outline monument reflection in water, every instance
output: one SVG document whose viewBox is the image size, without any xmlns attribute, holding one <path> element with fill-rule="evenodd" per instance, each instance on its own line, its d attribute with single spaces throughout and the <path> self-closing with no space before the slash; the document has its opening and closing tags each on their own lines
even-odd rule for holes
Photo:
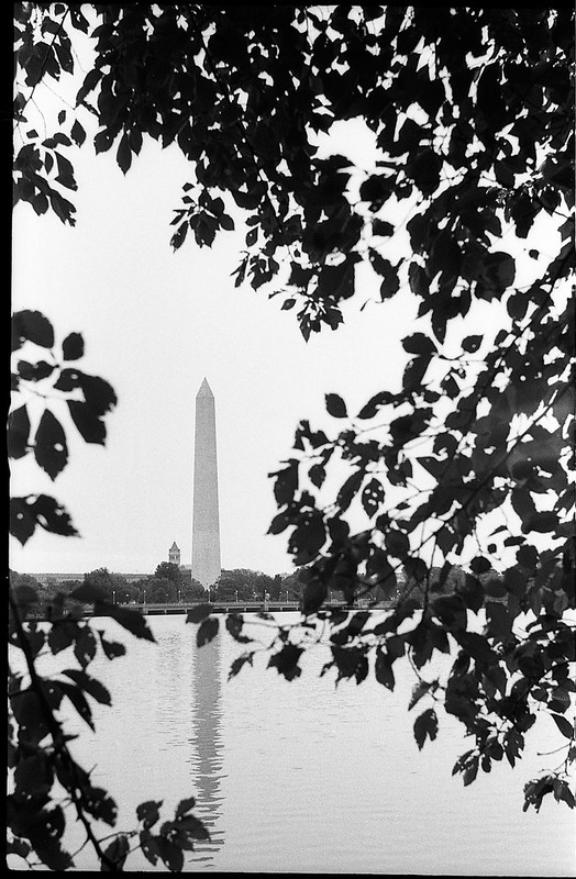
<svg viewBox="0 0 576 879">
<path fill-rule="evenodd" d="M 212 863 L 215 854 L 224 844 L 224 834 L 221 824 L 222 807 L 221 782 L 223 775 L 222 701 L 220 637 L 194 651 L 193 688 L 193 711 L 192 734 L 190 740 L 191 787 L 195 792 L 197 803 L 194 812 L 205 824 L 210 834 L 210 842 L 195 844 L 195 852 L 190 860 L 205 865 Z"/>
</svg>

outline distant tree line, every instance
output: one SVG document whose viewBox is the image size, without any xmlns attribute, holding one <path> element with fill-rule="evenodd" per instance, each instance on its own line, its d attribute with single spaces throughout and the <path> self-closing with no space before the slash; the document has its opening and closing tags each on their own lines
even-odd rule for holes
<svg viewBox="0 0 576 879">
<path fill-rule="evenodd" d="M 208 590 L 192 577 L 190 571 L 168 562 L 160 562 L 152 574 L 132 581 L 121 574 L 111 572 L 105 567 L 98 568 L 84 574 L 82 579 L 48 578 L 44 584 L 29 574 L 10 571 L 10 580 L 13 587 L 29 587 L 35 590 L 41 610 L 58 605 L 59 596 L 68 598 L 73 591 L 84 585 L 102 591 L 111 603 L 125 605 L 147 603 L 198 602 L 208 598 Z M 224 570 L 209 591 L 209 598 L 212 602 L 225 601 L 263 601 L 265 597 L 272 601 L 301 601 L 310 575 L 311 565 L 302 565 L 291 572 L 272 575 L 246 568 Z M 405 574 L 400 576 L 392 589 L 380 589 L 378 597 L 381 601 L 392 601 L 406 593 L 421 602 L 421 585 Z M 441 568 L 432 568 L 432 577 L 436 582 L 436 591 L 448 595 L 465 582 L 465 573 L 455 566 L 445 582 L 441 582 Z M 334 601 L 346 601 L 344 591 L 337 588 L 337 581 L 328 598 Z M 487 572 L 481 576 L 482 582 L 497 578 L 494 572 Z"/>
</svg>

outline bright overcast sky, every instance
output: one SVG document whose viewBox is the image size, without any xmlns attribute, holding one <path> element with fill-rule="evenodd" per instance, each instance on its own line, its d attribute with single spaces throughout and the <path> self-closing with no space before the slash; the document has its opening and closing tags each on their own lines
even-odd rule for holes
<svg viewBox="0 0 576 879">
<path fill-rule="evenodd" d="M 78 367 L 108 379 L 116 390 L 120 405 L 107 417 L 108 437 L 106 448 L 82 443 L 68 419 L 65 403 L 56 413 L 68 429 L 71 462 L 54 483 L 27 458 L 13 463 L 12 494 L 42 491 L 53 495 L 67 507 L 82 538 L 61 538 L 39 530 L 24 548 L 11 542 L 11 568 L 20 571 L 84 572 L 103 565 L 114 571 L 152 573 L 174 540 L 182 550 L 182 563 L 191 563 L 194 412 L 196 391 L 206 376 L 216 399 L 222 567 L 245 567 L 273 574 L 291 569 L 291 558 L 285 551 L 286 535 L 266 536 L 268 525 L 276 510 L 269 473 L 289 454 L 298 420 L 308 418 L 314 428 L 335 429 L 336 423 L 325 415 L 324 394 L 338 392 L 354 412 L 383 387 L 398 391 L 406 358 L 400 339 L 414 330 L 417 302 L 408 292 L 378 304 L 377 279 L 362 265 L 357 274 L 359 294 L 345 306 L 345 323 L 335 332 L 326 329 L 305 343 L 296 324 L 296 311 L 280 312 L 282 296 L 268 301 L 265 287 L 256 294 L 247 286 L 235 289 L 231 275 L 243 243 L 243 229 L 222 233 L 211 248 L 199 249 L 190 237 L 176 254 L 170 249 L 171 220 L 187 176 L 187 163 L 178 150 L 147 141 L 126 178 L 116 165 L 113 151 L 96 157 L 90 145 L 71 153 L 79 188 L 71 197 L 77 207 L 77 227 L 63 226 L 52 212 L 38 218 L 28 203 L 15 208 L 13 246 L 13 308 L 40 309 L 53 321 L 59 342 L 71 331 L 83 332 L 87 354 Z M 368 171 L 374 161 L 369 131 L 358 121 L 344 129 L 329 151 L 344 153 Z M 45 114 L 61 107 L 51 92 L 39 85 L 35 97 Z M 476 304 L 479 323 L 489 327 L 488 303 Z M 403 202 L 399 218 L 404 219 L 408 206 Z M 37 417 L 44 406 L 37 400 Z M 361 313 L 361 303 L 371 301 Z"/>
<path fill-rule="evenodd" d="M 69 467 L 53 482 L 28 459 L 13 463 L 12 492 L 44 491 L 55 495 L 70 510 L 82 539 L 63 538 L 38 531 L 23 549 L 13 540 L 10 567 L 23 571 L 85 571 L 101 565 L 120 572 L 150 572 L 164 559 L 173 540 L 181 547 L 183 564 L 191 561 L 193 448 L 195 394 L 206 375 L 216 398 L 222 567 L 247 567 L 272 573 L 291 569 L 291 561 L 285 550 L 286 536 L 265 536 L 276 509 L 269 474 L 290 452 L 294 430 L 300 418 L 309 418 L 313 426 L 332 426 L 324 411 L 324 393 L 336 391 L 357 408 L 391 380 L 397 387 L 406 358 L 399 340 L 410 330 L 417 306 L 412 297 L 386 304 L 370 303 L 361 314 L 358 307 L 365 299 L 377 297 L 376 283 L 367 271 L 366 295 L 348 309 L 346 324 L 335 333 L 328 329 L 304 343 L 294 313 L 280 312 L 281 298 L 268 300 L 266 292 L 234 287 L 232 276 L 243 241 L 243 232 L 226 233 L 210 248 L 200 249 L 190 241 L 174 254 L 169 245 L 172 213 L 186 178 L 186 163 L 177 150 L 148 143 L 125 178 L 110 154 L 95 157 L 90 146 L 79 152 L 74 160 L 79 189 L 73 196 L 77 209 L 77 227 L 64 227 L 52 213 L 38 218 L 28 204 L 17 206 L 14 219 L 13 308 L 41 309 L 53 322 L 60 340 L 71 330 L 84 333 L 87 356 L 77 365 L 112 382 L 120 404 L 107 418 L 109 437 L 105 448 L 85 445 L 69 431 L 71 453 Z M 362 148 L 361 126 L 345 146 L 352 157 Z M 56 413 L 68 425 L 65 403 Z"/>
</svg>

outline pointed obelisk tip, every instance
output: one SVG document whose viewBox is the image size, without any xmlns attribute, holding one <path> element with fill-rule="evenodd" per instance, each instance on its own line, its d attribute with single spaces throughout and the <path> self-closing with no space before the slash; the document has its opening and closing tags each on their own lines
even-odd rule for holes
<svg viewBox="0 0 576 879">
<path fill-rule="evenodd" d="M 208 396 L 213 397 L 212 391 L 208 383 L 206 378 L 204 378 L 200 387 L 197 394 L 197 397 L 204 396 Z"/>
</svg>

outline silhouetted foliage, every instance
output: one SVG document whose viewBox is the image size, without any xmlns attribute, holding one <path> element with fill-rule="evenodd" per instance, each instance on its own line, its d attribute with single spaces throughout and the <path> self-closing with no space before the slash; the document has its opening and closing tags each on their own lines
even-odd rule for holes
<svg viewBox="0 0 576 879">
<path fill-rule="evenodd" d="M 326 410 L 335 423 L 327 434 L 302 420 L 296 430 L 293 455 L 272 475 L 278 511 L 269 533 L 288 532 L 288 550 L 306 571 L 302 600 L 307 626 L 277 626 L 268 664 L 288 681 L 298 677 L 304 645 L 327 636 L 337 679 L 362 681 L 372 672 L 384 688 L 394 688 L 394 664 L 407 656 L 417 677 L 409 708 L 433 698 L 414 723 L 418 747 L 439 735 L 439 708 L 457 717 L 473 744 L 454 766 L 467 785 L 504 756 L 514 767 L 537 713 L 548 715 L 566 741 L 564 763 L 525 785 L 525 806 L 539 809 L 545 794 L 574 807 L 568 772 L 576 756 L 570 709 L 574 686 L 574 489 L 567 476 L 574 467 L 574 301 L 574 223 L 573 12 L 567 9 L 236 6 L 56 5 L 16 5 L 18 62 L 15 113 L 22 144 L 15 151 L 15 197 L 73 226 L 74 153 L 92 143 L 97 153 L 112 150 L 124 174 L 138 157 L 145 136 L 179 148 L 191 166 L 173 222 L 172 246 L 209 246 L 242 216 L 248 228 L 233 283 L 283 296 L 281 309 L 295 313 L 302 336 L 341 325 L 343 303 L 356 298 L 358 265 L 370 266 L 384 304 L 409 293 L 419 301 L 418 321 L 402 345 L 409 358 L 400 389 L 382 388 L 355 413 L 339 393 L 326 394 Z M 40 312 L 22 311 L 14 318 L 15 391 L 51 387 L 64 395 L 73 424 L 87 442 L 105 443 L 104 416 L 117 401 L 108 383 L 65 364 L 81 358 L 85 347 L 79 332 L 62 341 L 57 359 L 53 326 Z M 75 30 L 84 33 L 96 53 L 78 91 L 75 112 L 61 111 L 55 135 L 43 139 L 27 125 L 36 83 L 76 71 L 71 45 Z M 33 427 L 24 397 L 19 397 L 10 418 L 10 456 L 31 454 L 53 480 L 67 466 L 66 431 L 49 407 Z M 43 804 L 11 818 L 17 846 L 32 847 L 47 866 L 69 866 L 57 843 L 64 823 L 35 779 L 31 787 Z M 54 498 L 42 494 L 12 499 L 12 532 L 24 544 L 38 526 L 58 534 L 76 534 L 69 515 Z M 315 137 L 357 117 L 371 130 L 380 155 L 371 169 L 361 169 L 340 153 L 319 158 Z M 322 609 L 333 588 L 349 603 L 382 589 L 394 608 L 380 623 L 369 612 Z M 34 669 L 34 649 L 43 637 L 31 626 L 26 640 L 17 619 L 14 636 Z M 426 676 L 437 651 L 455 657 L 445 680 Z M 165 843 L 140 842 L 174 870 L 182 861 Z M 197 643 L 210 642 L 220 628 L 207 610 L 198 622 Z M 489 303 L 494 317 L 488 331 L 474 324 L 477 303 Z M 341 460 L 350 471 L 332 495 L 327 476 Z M 35 748 L 49 720 L 35 707 Z M 128 849 L 120 836 L 110 857 L 122 866 Z M 234 617 L 226 630 L 245 645 L 241 618 Z M 231 667 L 231 676 L 253 660 L 249 646 Z M 444 588 L 457 565 L 465 572 L 452 590 Z M 366 527 L 353 533 L 351 514 L 363 515 Z M 20 736 L 25 736 L 26 723 L 13 705 Z M 464 331 L 461 319 L 469 316 L 473 331 Z M 540 230 L 551 230 L 543 250 Z M 39 688 L 27 696 L 38 707 Z M 87 626 L 73 621 L 75 636 Z"/>
</svg>

